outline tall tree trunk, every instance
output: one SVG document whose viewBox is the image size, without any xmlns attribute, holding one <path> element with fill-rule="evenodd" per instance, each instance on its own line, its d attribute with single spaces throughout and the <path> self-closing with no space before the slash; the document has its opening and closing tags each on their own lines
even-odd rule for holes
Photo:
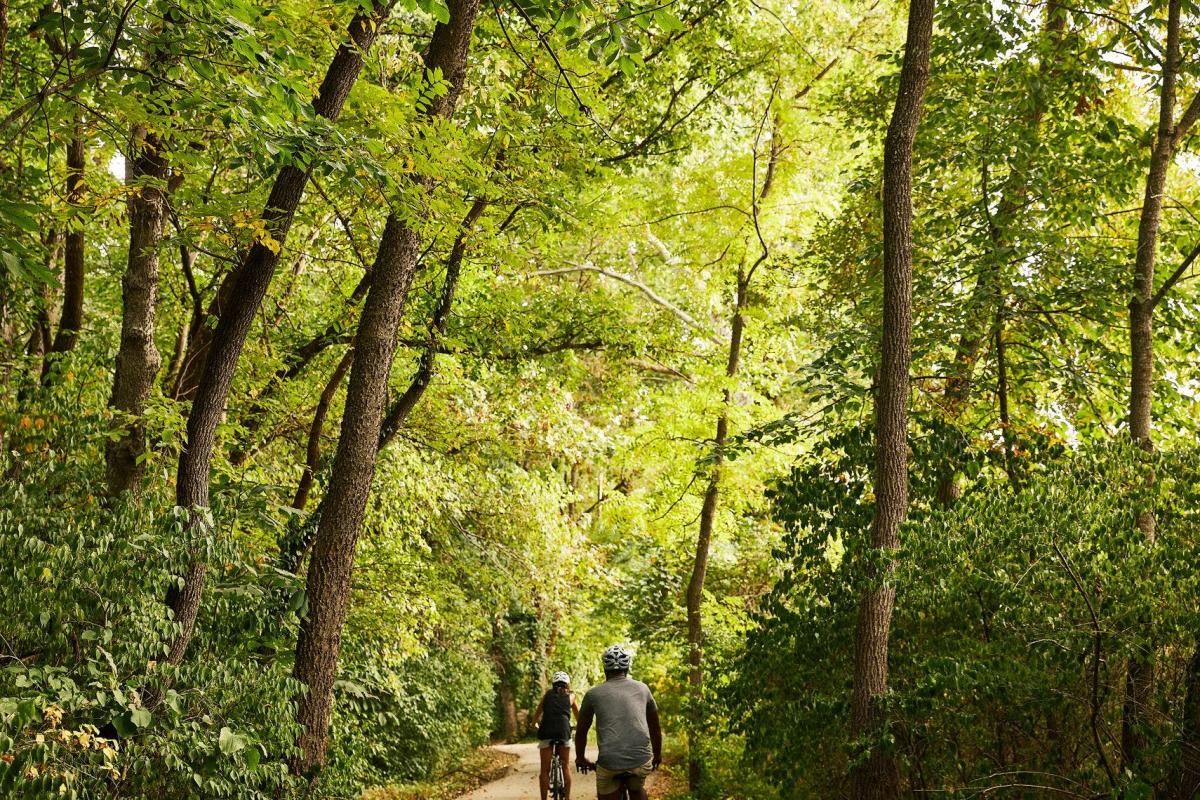
<svg viewBox="0 0 1200 800">
<path fill-rule="evenodd" d="M 110 406 L 128 417 L 122 436 L 106 445 L 106 465 L 108 492 L 114 496 L 126 490 L 138 491 L 144 471 L 145 431 L 141 417 L 160 366 L 160 357 L 154 341 L 160 248 L 168 202 L 166 187 L 169 169 L 158 135 L 136 125 L 131 134 L 131 151 L 127 166 L 126 183 L 135 189 L 129 198 L 130 238 L 127 266 L 122 282 L 123 313 L 120 344 L 117 356 Z"/>
<path fill-rule="evenodd" d="M 383 450 L 394 438 L 427 389 L 434 374 L 436 360 L 447 325 L 454 298 L 469 233 L 487 205 L 486 200 L 476 200 L 463 222 L 446 263 L 446 274 L 438 305 L 430 322 L 428 338 L 417 368 L 407 389 L 393 403 L 384 417 L 379 436 L 378 450 Z M 316 510 L 303 519 L 295 518 L 281 537 L 279 567 L 289 572 L 297 571 L 314 539 L 325 506 L 323 500 Z"/>
<path fill-rule="evenodd" d="M 372 279 L 358 327 L 338 447 L 314 545 L 307 581 L 309 613 L 300 626 L 294 674 L 308 689 L 299 702 L 297 718 L 304 730 L 299 741 L 300 752 L 290 765 L 294 774 L 306 774 L 324 765 L 341 634 L 350 600 L 350 584 L 356 543 L 375 470 L 386 391 L 400 323 L 420 251 L 421 234 L 392 214 L 388 218 L 372 270 Z M 449 85 L 447 93 L 431 100 L 423 113 L 430 118 L 450 117 L 465 78 L 467 56 L 480 0 L 450 0 L 450 23 L 437 25 L 424 58 L 427 79 L 440 74 Z M 426 193 L 433 187 L 428 178 L 420 181 Z"/>
<path fill-rule="evenodd" d="M 221 367 L 210 368 L 207 363 L 214 358 L 223 364 L 229 357 L 229 346 L 219 341 L 240 328 L 242 323 L 234 322 L 223 328 L 224 317 L 229 316 L 239 320 L 247 317 L 246 307 L 253 306 L 247 318 L 252 319 L 270 282 L 289 229 L 314 165 L 310 160 L 305 168 L 289 165 L 280 170 L 263 213 L 263 219 L 280 248 L 273 250 L 257 240 L 244 257 L 240 267 L 225 275 L 207 311 L 207 316 L 221 320 L 215 328 L 204 324 L 193 330 L 184 364 L 172 392 L 175 398 L 182 401 L 192 400 L 201 392 L 212 373 L 221 371 Z M 312 107 L 318 115 L 334 122 L 339 117 L 346 98 L 357 79 L 364 60 L 396 0 L 374 0 L 371 12 L 360 12 L 352 21 L 348 29 L 349 41 L 340 47 L 325 75 Z M 244 334 L 235 347 L 234 362 L 244 340 Z"/>
<path fill-rule="evenodd" d="M 344 378 L 353 358 L 353 350 L 348 350 L 339 361 L 321 394 L 310 426 L 307 443 L 305 467 L 291 506 L 300 512 L 305 508 L 320 461 L 321 451 L 321 440 L 328 411 L 334 397 Z"/>
<path fill-rule="evenodd" d="M 1153 452 L 1152 425 L 1153 365 L 1153 295 L 1159 233 L 1167 176 L 1174 154 L 1175 143 L 1174 112 L 1177 77 L 1180 61 L 1180 34 L 1181 0 L 1171 0 L 1168 12 L 1168 28 L 1163 70 L 1157 133 L 1149 167 L 1139 223 L 1132 296 L 1129 302 L 1131 371 L 1128 423 L 1132 440 L 1146 452 Z M 1122 766 L 1138 775 L 1142 754 L 1146 745 L 1146 714 L 1154 682 L 1152 652 L 1131 657 L 1128 665 L 1122 723 Z M 1155 517 L 1152 510 L 1139 513 L 1136 524 L 1147 539 L 1153 541 L 1155 534 Z"/>
<path fill-rule="evenodd" d="M 733 400 L 733 388 L 727 385 L 722 397 L 722 409 L 718 416 L 714 439 L 712 469 L 702 505 L 693 568 L 686 591 L 685 601 L 688 631 L 688 674 L 691 709 L 689 721 L 688 778 L 690 791 L 696 794 L 703 781 L 704 766 L 702 754 L 701 733 L 703 725 L 703 650 L 704 646 L 703 595 L 725 460 L 723 451 L 728 435 L 728 410 Z M 749 301 L 749 286 L 754 272 L 765 260 L 768 254 L 764 243 L 762 254 L 747 272 L 740 264 L 736 278 L 735 295 L 725 373 L 727 379 L 733 379 L 738 373 L 745 328 L 745 314 Z M 752 216 L 757 229 L 759 208 L 770 195 L 783 146 L 778 115 L 775 115 L 769 155 L 761 191 L 752 184 Z M 755 166 L 759 141 L 755 141 Z"/>
<path fill-rule="evenodd" d="M 721 480 L 724 467 L 723 449 L 728 437 L 728 418 L 727 409 L 732 400 L 732 388 L 726 388 L 723 393 L 722 410 L 718 417 L 714 439 L 714 462 L 702 505 L 693 568 L 686 591 L 686 603 L 688 646 L 688 679 L 692 705 L 689 726 L 688 773 L 689 789 L 695 793 L 703 779 L 703 763 L 699 738 L 703 720 L 702 698 L 704 629 L 702 612 L 704 588 L 715 520 L 719 505 Z M 744 315 L 748 294 L 748 285 L 743 270 L 739 269 L 725 374 L 728 379 L 734 377 L 738 371 L 745 324 Z"/>
<path fill-rule="evenodd" d="M 209 482 L 216 427 L 224 412 L 232 379 L 249 329 L 272 279 L 281 251 L 313 166 L 311 158 L 303 169 L 290 163 L 279 171 L 262 216 L 277 247 L 257 240 L 244 255 L 240 265 L 228 278 L 227 302 L 221 304 L 218 326 L 210 335 L 202 325 L 193 341 L 193 352 L 199 339 L 211 340 L 199 345 L 206 351 L 202 376 L 197 387 L 187 425 L 187 442 L 180 458 L 177 475 L 177 504 L 190 512 L 189 532 L 194 536 L 202 522 L 200 510 L 209 504 Z M 350 41 L 340 47 L 325 76 L 312 106 L 318 115 L 335 122 L 363 65 L 364 59 L 393 3 L 376 1 L 371 13 L 359 13 L 351 22 L 348 33 Z M 188 649 L 200 605 L 206 566 L 198 548 L 192 552 L 182 589 L 172 591 L 168 598 L 180 631 L 169 649 L 168 662 L 179 663 Z M 185 360 L 185 373 L 198 357 L 194 355 Z"/>
<path fill-rule="evenodd" d="M 997 262 L 987 266 L 979 276 L 966 307 L 967 320 L 956 341 L 954 360 L 945 385 L 943 405 L 948 419 L 953 423 L 961 415 L 973 392 L 975 367 L 984 343 L 989 320 L 994 318 L 994 310 L 1003 308 L 1006 302 L 1003 264 Z M 1017 155 L 1019 162 L 1013 171 L 1022 177 L 1010 180 L 1001 195 L 994 218 L 989 220 L 988 231 L 993 254 L 1000 254 L 1010 246 L 1013 226 L 1027 199 L 1029 188 L 1026 177 L 1034 148 L 1030 146 Z M 1054 52 L 1039 65 L 1038 73 L 1044 85 L 1057 67 L 1067 20 L 1066 11 L 1058 1 L 1047 4 L 1043 33 Z M 948 508 L 956 502 L 961 492 L 957 479 L 960 458 L 955 454 L 956 444 L 951 442 L 938 476 L 936 495 L 940 504 Z M 1034 106 L 1025 121 L 1033 142 L 1037 141 L 1046 112 L 1046 99 L 1042 91 L 1034 93 Z M 991 199 L 985 196 L 983 200 L 985 209 Z"/>
<path fill-rule="evenodd" d="M 85 271 L 85 241 L 82 220 L 72 219 L 65 237 L 62 308 L 57 332 L 48 354 L 59 354 L 68 352 L 76 347 L 83 314 Z M 86 148 L 81 114 L 77 114 L 73 136 L 67 149 L 67 202 L 76 210 L 81 204 L 85 186 L 85 170 Z M 48 373 L 50 363 L 47 358 L 43 367 L 43 377 Z"/>
<path fill-rule="evenodd" d="M 888 723 L 885 700 L 888 689 L 888 657 L 890 626 L 895 602 L 895 587 L 890 583 L 894 568 L 894 552 L 900 545 L 899 533 L 908 508 L 907 419 L 909 395 L 912 319 L 912 153 L 928 79 L 935 0 L 911 0 L 906 45 L 897 98 L 885 143 L 884 154 L 883 227 L 884 249 L 883 275 L 884 287 L 881 356 L 876 393 L 875 511 L 871 531 L 871 550 L 878 561 L 869 572 L 869 584 L 859 609 L 855 649 L 854 682 L 851 703 L 851 732 L 857 746 L 863 748 L 850 772 L 853 800 L 895 800 L 900 792 L 896 759 L 882 740 Z"/>
</svg>

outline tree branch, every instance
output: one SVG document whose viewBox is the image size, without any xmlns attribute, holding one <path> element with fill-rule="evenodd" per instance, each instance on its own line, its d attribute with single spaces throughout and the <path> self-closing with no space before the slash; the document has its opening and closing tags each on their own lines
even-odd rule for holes
<svg viewBox="0 0 1200 800">
<path fill-rule="evenodd" d="M 644 283 L 634 277 L 588 264 L 557 269 L 538 271 L 526 274 L 525 278 L 556 276 L 581 272 L 592 272 L 625 284 L 638 290 L 652 302 L 671 312 L 688 327 L 703 333 L 706 339 L 715 344 L 721 344 L 717 337 L 683 309 L 661 296 Z"/>
<path fill-rule="evenodd" d="M 1195 246 L 1189 253 L 1174 272 L 1164 283 L 1150 299 L 1149 303 L 1149 307 L 1152 311 L 1173 287 L 1180 281 L 1186 271 L 1200 255 L 1200 242 Z"/>
</svg>

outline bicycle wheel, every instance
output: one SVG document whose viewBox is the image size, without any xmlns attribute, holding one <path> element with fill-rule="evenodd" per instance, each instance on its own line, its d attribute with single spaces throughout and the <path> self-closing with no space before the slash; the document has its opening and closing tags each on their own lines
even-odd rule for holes
<svg viewBox="0 0 1200 800">
<path fill-rule="evenodd" d="M 564 777 L 562 761 L 559 755 L 555 753 L 552 758 L 550 774 L 550 794 L 551 800 L 566 800 L 565 777 Z"/>
</svg>

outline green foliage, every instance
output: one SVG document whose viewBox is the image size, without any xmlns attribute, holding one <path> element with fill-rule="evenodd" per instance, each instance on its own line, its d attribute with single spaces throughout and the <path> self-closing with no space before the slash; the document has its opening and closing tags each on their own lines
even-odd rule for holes
<svg viewBox="0 0 1200 800">
<path fill-rule="evenodd" d="M 1156 646 L 1178 655 L 1160 657 L 1157 667 L 1168 675 L 1183 670 L 1199 619 L 1193 602 L 1198 528 L 1193 510 L 1200 477 L 1194 452 L 1149 461 L 1138 449 L 1106 447 L 1070 453 L 1041 467 L 1018 491 L 1003 482 L 983 482 L 952 510 L 919 515 L 908 524 L 895 581 L 898 593 L 890 666 L 893 743 L 913 786 L 947 783 L 965 795 L 1027 782 L 1051 791 L 1071 785 L 1107 792 L 1106 759 L 1124 786 L 1108 731 L 1119 729 L 1125 660 Z M 789 530 L 781 556 L 789 567 L 774 588 L 739 664 L 739 676 L 726 695 L 736 729 L 746 737 L 746 763 L 758 765 L 775 786 L 794 786 L 779 797 L 820 797 L 839 786 L 854 749 L 846 736 L 855 613 L 865 573 L 862 554 L 870 514 L 869 481 L 841 468 L 858 463 L 852 437 L 829 444 L 833 453 L 845 447 L 845 460 L 798 469 L 775 490 L 775 508 Z M 1164 780 L 1173 762 L 1177 696 L 1162 687 L 1153 702 L 1156 749 L 1151 772 Z M 1152 503 L 1160 509 L 1158 537 L 1150 544 L 1135 525 L 1137 512 Z M 1144 479 L 1151 468 L 1160 478 L 1151 490 Z M 845 552 L 835 533 L 845 535 Z"/>
<path fill-rule="evenodd" d="M 243 547 L 221 535 L 208 541 L 214 560 L 226 565 L 209 612 L 243 634 L 238 649 L 206 650 L 205 658 L 174 668 L 164 663 L 165 647 L 175 630 L 162 611 L 162 598 L 173 583 L 172 566 L 184 560 L 183 518 L 177 513 L 158 515 L 152 502 L 104 504 L 90 492 L 97 479 L 86 455 L 102 445 L 105 426 L 95 418 L 66 420 L 41 415 L 19 418 L 9 431 L 4 469 L 21 480 L 5 480 L 0 507 L 0 576 L 5 585 L 0 610 L 10 622 L 4 629 L 5 666 L 0 671 L 0 720 L 5 758 L 0 765 L 0 786 L 21 796 L 101 796 L 109 790 L 134 795 L 168 791 L 230 797 L 271 797 L 290 786 L 284 762 L 294 746 L 293 702 L 297 688 L 282 668 L 263 665 L 258 646 L 269 595 L 270 573 L 257 568 Z M 33 446 L 36 458 L 15 454 Z"/>
<path fill-rule="evenodd" d="M 465 654 L 445 650 L 391 664 L 376 659 L 342 672 L 345 677 L 338 683 L 338 715 L 334 730 L 335 749 L 330 768 L 347 793 L 358 787 L 412 781 L 441 773 L 486 740 L 493 726 L 494 678 L 488 664 Z"/>
<path fill-rule="evenodd" d="M 375 785 L 429 786 L 488 736 L 515 736 L 552 670 L 567 669 L 579 691 L 603 678 L 595 655 L 614 640 L 631 644 L 672 733 L 690 733 L 705 770 L 698 798 L 837 797 L 860 745 L 846 737 L 857 603 L 870 581 L 873 389 L 882 314 L 881 151 L 901 57 L 903 4 L 837 0 L 806 4 L 776 0 L 520 0 L 483 4 L 456 114 L 432 122 L 419 113 L 450 84 L 420 68 L 429 37 L 454 6 L 441 0 L 395 2 L 336 123 L 317 115 L 311 103 L 353 17 L 373 5 L 359 0 L 87 0 L 0 4 L 0 657 L 0 797 L 352 797 Z M 967 1 L 939 4 L 931 79 L 914 157 L 915 310 L 909 520 L 897 566 L 889 736 L 910 792 L 1143 794 L 1152 782 L 1160 795 L 1180 759 L 1185 667 L 1195 639 L 1199 291 L 1189 271 L 1155 310 L 1155 456 L 1121 448 L 1129 385 L 1127 307 L 1168 4 L 1030 4 Z M 422 254 L 403 312 L 387 400 L 406 392 L 432 339 L 436 362 L 425 393 L 379 461 L 360 537 L 340 654 L 329 761 L 313 786 L 287 776 L 301 687 L 291 678 L 307 565 L 279 558 L 296 529 L 314 530 L 345 413 L 344 389 L 328 382 L 354 340 L 382 225 L 391 213 L 421 234 Z M 144 417 L 146 481 L 138 497 L 105 498 L 104 448 L 128 421 L 108 411 L 124 304 L 130 200 L 148 181 L 123 182 L 135 132 L 153 133 L 169 169 L 152 338 L 162 358 Z M 218 432 L 209 507 L 191 533 L 172 496 L 190 405 L 174 396 L 199 331 L 216 329 L 223 285 L 254 241 L 279 251 L 280 265 L 252 325 Z M 1196 247 L 1198 137 L 1190 134 L 1169 174 L 1157 285 Z M 703 602 L 705 685 L 688 688 L 685 592 L 696 557 L 697 522 L 714 470 L 720 481 Z M 1157 666 L 1144 762 L 1128 775 L 1116 766 L 1125 663 L 1136 654 Z M 47 355 L 61 312 L 65 237 L 84 234 L 85 318 L 75 350 Z M 163 602 L 198 556 L 209 571 L 193 644 L 180 666 L 164 663 L 177 626 Z M 312 170 L 287 238 L 261 216 L 275 177 L 286 164 Z M 1195 4 L 1185 3 L 1180 110 L 1198 89 Z M 444 335 L 430 336 L 456 244 L 465 254 Z M 65 151 L 77 139 L 86 149 L 83 189 L 68 199 Z M 729 363 L 738 278 L 744 281 L 741 348 Z M 1153 507 L 1160 525 L 1153 542 L 1133 530 L 1133 513 Z M 305 509 L 291 507 L 308 460 L 317 479 Z M 951 511 L 936 499 L 949 485 L 965 494 Z"/>
</svg>

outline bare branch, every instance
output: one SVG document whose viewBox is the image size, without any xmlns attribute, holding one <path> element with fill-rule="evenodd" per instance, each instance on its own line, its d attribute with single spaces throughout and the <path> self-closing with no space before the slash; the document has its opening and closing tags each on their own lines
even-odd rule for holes
<svg viewBox="0 0 1200 800">
<path fill-rule="evenodd" d="M 669 311 L 682 321 L 687 327 L 700 332 L 712 343 L 721 344 L 716 336 L 683 309 L 661 296 L 643 282 L 631 276 L 588 264 L 584 264 L 564 268 L 532 272 L 524 276 L 526 278 L 555 276 L 583 272 L 592 272 L 625 284 L 638 290 L 652 302 Z"/>
</svg>

